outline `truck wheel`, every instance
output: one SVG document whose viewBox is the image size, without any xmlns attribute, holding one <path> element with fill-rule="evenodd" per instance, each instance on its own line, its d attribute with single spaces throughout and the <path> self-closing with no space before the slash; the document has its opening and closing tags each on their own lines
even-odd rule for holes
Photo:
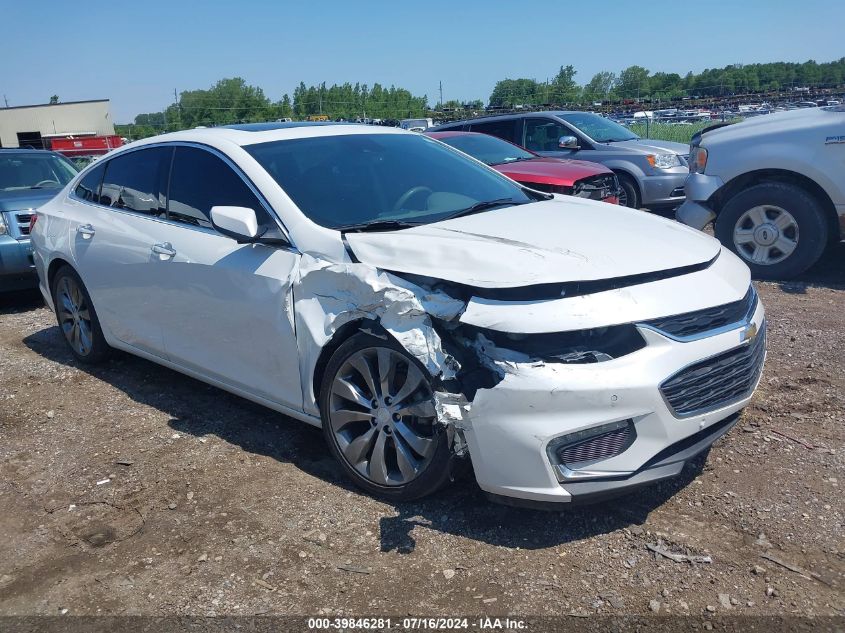
<svg viewBox="0 0 845 633">
<path fill-rule="evenodd" d="M 619 199 L 619 205 L 636 209 L 640 209 L 640 199 L 638 189 L 635 183 L 629 176 L 621 174 L 617 174 L 620 186 Z"/>
<path fill-rule="evenodd" d="M 789 279 L 800 275 L 818 261 L 825 249 L 828 239 L 828 228 L 823 209 L 817 199 L 805 190 L 795 185 L 774 182 L 756 185 L 741 192 L 728 200 L 717 217 L 715 225 L 715 234 L 721 243 L 740 256 L 748 265 L 754 277 L 760 279 Z"/>
<path fill-rule="evenodd" d="M 320 394 L 320 409 L 324 434 L 331 452 L 354 483 L 368 492 L 391 501 L 408 501 L 431 494 L 449 481 L 451 454 L 446 428 L 437 421 L 432 384 L 427 370 L 397 343 L 359 332 L 342 344 L 331 357 L 326 368 Z"/>
</svg>

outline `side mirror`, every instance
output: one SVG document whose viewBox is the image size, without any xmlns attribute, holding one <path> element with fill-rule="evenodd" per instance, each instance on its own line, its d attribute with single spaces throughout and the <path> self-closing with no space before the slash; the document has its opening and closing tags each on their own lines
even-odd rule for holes
<svg viewBox="0 0 845 633">
<path fill-rule="evenodd" d="M 571 136 L 560 136 L 558 143 L 558 147 L 561 149 L 578 149 L 579 147 L 578 141 L 577 137 L 569 135 Z"/>
<path fill-rule="evenodd" d="M 258 224 L 256 215 L 254 210 L 246 207 L 228 206 L 213 206 L 210 212 L 212 226 L 222 234 L 232 238 L 240 243 L 253 242 L 258 235 Z"/>
</svg>

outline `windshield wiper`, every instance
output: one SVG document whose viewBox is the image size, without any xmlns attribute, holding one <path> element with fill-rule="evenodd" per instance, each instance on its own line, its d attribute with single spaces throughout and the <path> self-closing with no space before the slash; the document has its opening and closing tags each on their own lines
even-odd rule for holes
<svg viewBox="0 0 845 633">
<path fill-rule="evenodd" d="M 459 210 L 438 221 L 443 221 L 474 214 L 494 208 L 507 205 L 514 206 L 529 203 L 526 201 L 518 201 L 511 198 L 503 198 L 493 200 L 477 202 L 469 207 Z"/>
<path fill-rule="evenodd" d="M 392 219 L 394 220 L 374 220 L 361 223 L 352 224 L 335 227 L 335 230 L 343 232 L 389 231 L 403 229 L 421 225 L 420 223 Z"/>
</svg>

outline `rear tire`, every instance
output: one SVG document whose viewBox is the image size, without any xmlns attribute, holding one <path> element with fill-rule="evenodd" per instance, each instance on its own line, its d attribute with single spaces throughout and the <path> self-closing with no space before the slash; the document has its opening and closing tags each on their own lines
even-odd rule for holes
<svg viewBox="0 0 845 633">
<path fill-rule="evenodd" d="M 350 479 L 359 487 L 371 494 L 390 501 L 408 501 L 432 494 L 450 480 L 452 459 L 447 429 L 437 421 L 430 374 L 393 339 L 386 340 L 359 332 L 343 343 L 330 357 L 322 380 L 319 400 L 323 432 L 330 451 Z"/>
<path fill-rule="evenodd" d="M 753 276 L 758 279 L 791 279 L 803 273 L 821 258 L 829 239 L 829 231 L 823 208 L 817 199 L 801 187 L 785 183 L 769 182 L 753 186 L 735 195 L 724 204 L 715 222 L 715 234 L 721 243 L 741 257 L 750 268 Z"/>
<path fill-rule="evenodd" d="M 104 361 L 109 355 L 111 350 L 104 338 L 97 315 L 86 288 L 78 274 L 70 266 L 64 265 L 55 274 L 52 284 L 52 294 L 57 320 L 62 337 L 73 355 L 80 362 L 86 364 L 94 364 Z"/>
<path fill-rule="evenodd" d="M 619 204 L 630 208 L 639 209 L 640 207 L 640 196 L 637 186 L 631 177 L 623 174 L 617 174 L 621 190 Z"/>
</svg>

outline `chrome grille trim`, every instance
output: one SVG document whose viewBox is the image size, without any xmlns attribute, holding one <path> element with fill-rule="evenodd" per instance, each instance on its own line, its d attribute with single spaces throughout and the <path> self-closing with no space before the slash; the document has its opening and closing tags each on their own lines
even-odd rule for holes
<svg viewBox="0 0 845 633">
<path fill-rule="evenodd" d="M 679 342 L 688 342 L 711 336 L 742 327 L 750 321 L 756 311 L 758 303 L 758 296 L 752 284 L 742 300 L 714 307 L 637 323 L 638 327 L 650 329 Z"/>
</svg>

